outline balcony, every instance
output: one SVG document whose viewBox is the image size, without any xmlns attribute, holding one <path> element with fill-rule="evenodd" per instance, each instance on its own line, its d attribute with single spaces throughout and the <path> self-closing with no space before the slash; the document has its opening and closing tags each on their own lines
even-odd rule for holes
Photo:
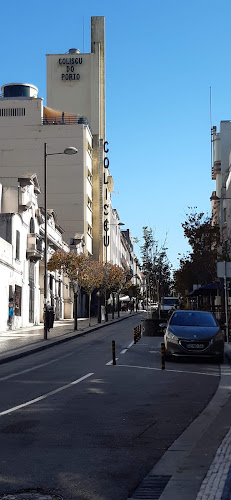
<svg viewBox="0 0 231 500">
<path fill-rule="evenodd" d="M 27 235 L 27 242 L 26 257 L 31 261 L 35 262 L 39 260 L 41 260 L 42 254 L 42 241 L 39 237 L 38 235 L 31 233 Z"/>
<path fill-rule="evenodd" d="M 87 125 L 91 131 L 91 129 L 87 118 L 83 116 L 73 115 L 63 113 L 57 114 L 53 116 L 44 116 L 42 119 L 42 124 L 45 125 L 69 125 L 80 124 Z"/>
</svg>

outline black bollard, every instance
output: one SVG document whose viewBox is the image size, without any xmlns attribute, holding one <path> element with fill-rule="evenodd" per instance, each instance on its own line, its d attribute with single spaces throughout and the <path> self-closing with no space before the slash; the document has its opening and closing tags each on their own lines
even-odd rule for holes
<svg viewBox="0 0 231 500">
<path fill-rule="evenodd" d="M 165 344 L 163 343 L 161 343 L 161 368 L 162 370 L 165 369 Z"/>
<path fill-rule="evenodd" d="M 116 365 L 116 357 L 115 346 L 115 342 L 113 339 L 112 344 L 112 353 L 113 365 Z"/>
</svg>

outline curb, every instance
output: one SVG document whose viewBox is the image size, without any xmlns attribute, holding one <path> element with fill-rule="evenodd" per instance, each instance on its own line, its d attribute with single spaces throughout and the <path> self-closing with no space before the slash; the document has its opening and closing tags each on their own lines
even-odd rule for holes
<svg viewBox="0 0 231 500">
<path fill-rule="evenodd" d="M 77 330 L 76 331 L 70 330 L 65 332 L 65 336 L 55 337 L 54 339 L 42 340 L 35 344 L 30 344 L 20 348 L 20 347 L 14 351 L 12 349 L 11 354 L 6 351 L 6 353 L 0 354 L 0 365 L 8 362 L 17 359 L 39 352 L 46 349 L 71 340 L 87 335 L 87 334 L 113 324 L 135 316 L 138 313 L 133 313 L 128 316 L 117 318 L 108 322 L 102 324 L 98 324 L 94 326 L 88 328 L 83 331 Z M 44 345 L 35 345 L 42 343 Z"/>
</svg>

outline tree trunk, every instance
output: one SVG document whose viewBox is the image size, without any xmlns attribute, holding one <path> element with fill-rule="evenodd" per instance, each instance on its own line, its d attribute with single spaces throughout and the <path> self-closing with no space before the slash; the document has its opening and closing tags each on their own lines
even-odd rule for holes
<svg viewBox="0 0 231 500">
<path fill-rule="evenodd" d="M 78 313 L 78 293 L 76 290 L 74 293 L 74 330 L 78 330 L 78 323 L 77 319 Z"/>
<path fill-rule="evenodd" d="M 89 294 L 89 326 L 91 326 L 91 314 L 90 316 L 91 312 L 91 294 Z"/>
<path fill-rule="evenodd" d="M 107 296 L 107 289 L 105 292 L 105 322 L 108 322 L 108 311 Z"/>
<path fill-rule="evenodd" d="M 118 319 L 120 316 L 120 305 L 119 296 L 119 292 L 118 294 Z"/>
<path fill-rule="evenodd" d="M 98 323 L 101 323 L 101 292 L 98 296 Z"/>
<path fill-rule="evenodd" d="M 112 294 L 112 319 L 114 319 L 115 304 L 115 297 L 113 292 Z"/>
</svg>

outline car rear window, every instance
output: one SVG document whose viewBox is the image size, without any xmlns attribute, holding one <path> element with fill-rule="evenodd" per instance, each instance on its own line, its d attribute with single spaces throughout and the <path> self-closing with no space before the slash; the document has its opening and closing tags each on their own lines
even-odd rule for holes
<svg viewBox="0 0 231 500">
<path fill-rule="evenodd" d="M 214 316 L 210 313 L 194 311 L 186 312 L 187 311 L 183 312 L 174 312 L 170 321 L 170 324 L 174 326 L 196 326 L 209 327 L 213 327 L 217 326 L 216 320 L 215 320 Z"/>
</svg>

